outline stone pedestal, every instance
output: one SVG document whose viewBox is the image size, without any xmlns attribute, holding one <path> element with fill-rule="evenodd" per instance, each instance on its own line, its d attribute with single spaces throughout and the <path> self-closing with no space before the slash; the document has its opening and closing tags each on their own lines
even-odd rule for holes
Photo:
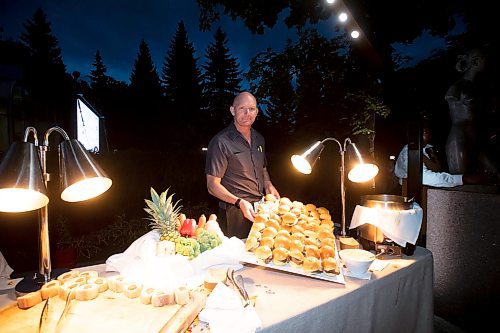
<svg viewBox="0 0 500 333">
<path fill-rule="evenodd" d="M 451 322 L 467 331 L 476 331 L 485 325 L 495 327 L 498 320 L 496 310 L 500 294 L 500 195 L 495 187 L 466 186 L 452 189 L 427 189 L 427 222 L 426 247 L 433 253 L 435 278 L 434 282 L 435 314 Z"/>
</svg>

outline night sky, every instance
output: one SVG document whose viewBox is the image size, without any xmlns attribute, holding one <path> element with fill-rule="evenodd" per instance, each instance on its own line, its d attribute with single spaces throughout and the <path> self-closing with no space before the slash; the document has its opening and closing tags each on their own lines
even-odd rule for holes
<svg viewBox="0 0 500 333">
<path fill-rule="evenodd" d="M 212 31 L 200 32 L 198 27 L 199 9 L 195 0 L 150 0 L 146 1 L 128 0 L 88 0 L 84 1 L 70 0 L 1 0 L 0 5 L 0 25 L 3 29 L 2 38 L 17 40 L 24 31 L 23 23 L 32 17 L 37 8 L 42 8 L 52 26 L 52 32 L 58 40 L 68 72 L 79 71 L 84 79 L 90 72 L 96 51 L 100 50 L 109 75 L 118 80 L 128 82 L 134 61 L 137 55 L 140 41 L 144 39 L 149 45 L 154 63 L 159 73 L 179 21 L 183 20 L 186 26 L 189 38 L 195 48 L 199 67 L 205 62 L 204 53 L 208 44 L 213 41 L 214 31 L 219 24 L 227 35 L 232 56 L 238 57 L 242 71 L 247 71 L 250 59 L 259 52 L 269 47 L 278 51 L 284 47 L 287 39 L 295 37 L 295 29 L 288 30 L 283 22 L 286 12 L 282 13 L 279 22 L 272 30 L 266 30 L 264 35 L 254 35 L 245 27 L 240 19 L 233 21 L 228 17 L 221 14 L 221 20 L 212 27 Z M 412 59 L 408 62 L 410 66 L 427 57 L 443 47 L 443 39 L 424 34 L 412 46 L 395 45 L 402 55 L 410 55 Z M 326 36 L 334 36 L 337 21 L 333 6 L 332 17 L 314 26 Z"/>
</svg>

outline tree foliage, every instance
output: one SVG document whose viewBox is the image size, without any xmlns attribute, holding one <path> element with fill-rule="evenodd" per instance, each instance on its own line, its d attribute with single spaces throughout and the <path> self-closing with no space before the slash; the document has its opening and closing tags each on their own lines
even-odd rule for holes
<svg viewBox="0 0 500 333">
<path fill-rule="evenodd" d="M 202 67 L 204 69 L 203 80 L 203 110 L 208 121 L 208 126 L 212 128 L 216 128 L 229 123 L 232 118 L 229 111 L 229 107 L 232 103 L 233 97 L 241 91 L 241 72 L 237 59 L 231 55 L 229 48 L 227 45 L 228 41 L 226 35 L 219 27 L 215 33 L 213 42 L 208 45 L 205 54 L 207 61 Z"/>
<path fill-rule="evenodd" d="M 25 78 L 29 88 L 31 97 L 38 103 L 32 107 L 31 114 L 35 119 L 62 122 L 68 122 L 67 108 L 71 90 L 70 77 L 66 72 L 66 68 L 63 62 L 57 38 L 53 35 L 51 25 L 42 9 L 38 8 L 34 14 L 24 25 L 25 30 L 19 38 L 28 47 L 30 60 L 26 68 L 26 73 Z"/>
<path fill-rule="evenodd" d="M 130 87 L 137 96 L 153 98 L 159 98 L 160 94 L 160 84 L 158 74 L 153 63 L 149 47 L 145 41 L 141 40 L 137 57 L 134 63 L 134 66 L 130 78 Z"/>
<path fill-rule="evenodd" d="M 180 142 L 184 143 L 188 142 L 198 146 L 201 133 L 197 128 L 201 128 L 203 123 L 200 110 L 201 106 L 201 97 L 202 89 L 200 81 L 200 73 L 195 55 L 195 49 L 190 41 L 183 21 L 180 21 L 163 64 L 161 81 L 165 92 L 166 101 L 170 112 L 168 120 L 173 125 Z"/>
</svg>

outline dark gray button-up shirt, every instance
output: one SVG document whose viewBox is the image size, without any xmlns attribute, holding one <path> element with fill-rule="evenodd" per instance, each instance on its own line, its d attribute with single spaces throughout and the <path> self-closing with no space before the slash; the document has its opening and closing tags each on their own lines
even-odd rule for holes
<svg viewBox="0 0 500 333">
<path fill-rule="evenodd" d="M 207 156 L 206 160 L 205 173 L 216 177 L 221 178 L 221 184 L 230 192 L 236 196 L 251 202 L 258 201 L 264 194 L 264 169 L 267 165 L 267 161 L 265 155 L 265 141 L 262 135 L 255 130 L 251 128 L 251 146 L 237 130 L 233 122 L 229 126 L 222 130 L 213 137 L 208 146 Z"/>
</svg>

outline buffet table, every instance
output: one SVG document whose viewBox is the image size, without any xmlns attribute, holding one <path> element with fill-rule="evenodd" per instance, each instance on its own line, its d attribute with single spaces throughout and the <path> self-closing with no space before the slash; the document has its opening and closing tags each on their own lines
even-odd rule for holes
<svg viewBox="0 0 500 333">
<path fill-rule="evenodd" d="M 246 264 L 238 273 L 242 275 L 249 294 L 255 298 L 256 310 L 262 321 L 263 327 L 261 332 L 419 332 L 429 333 L 433 331 L 433 257 L 431 252 L 418 246 L 413 256 L 400 259 L 393 257 L 385 257 L 391 262 L 385 269 L 373 273 L 370 281 L 346 277 L 346 285 L 311 278 Z M 15 302 L 14 289 L 0 293 L 0 309 Z M 102 276 L 110 276 L 112 272 L 104 272 L 105 264 L 80 268 L 80 270 L 96 270 L 102 272 Z"/>
</svg>

